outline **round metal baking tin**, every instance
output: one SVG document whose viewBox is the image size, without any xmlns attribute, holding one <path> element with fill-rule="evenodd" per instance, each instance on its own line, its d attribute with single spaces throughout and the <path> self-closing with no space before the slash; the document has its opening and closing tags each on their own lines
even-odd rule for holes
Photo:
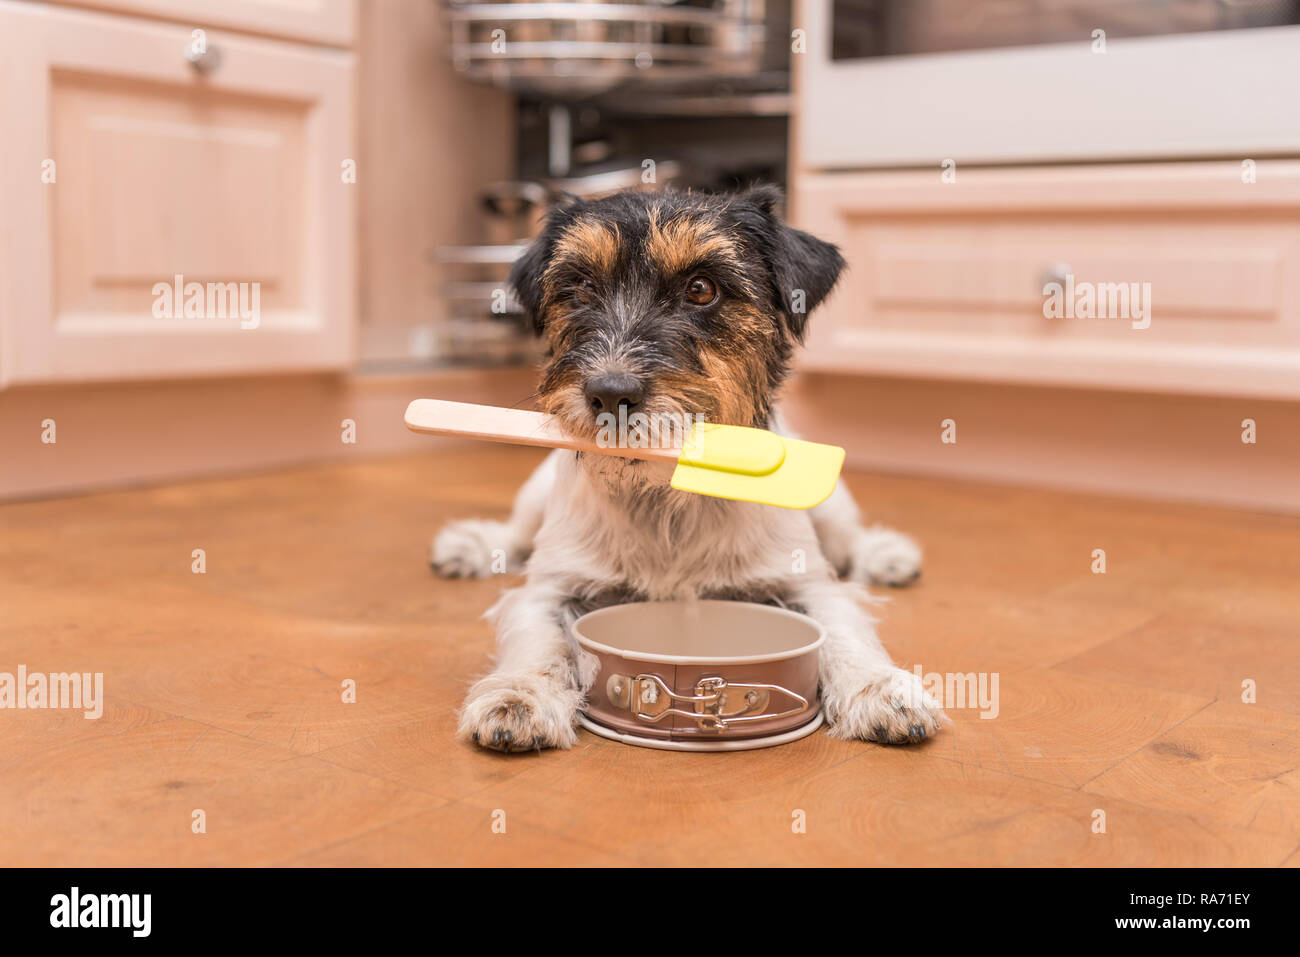
<svg viewBox="0 0 1300 957">
<path fill-rule="evenodd" d="M 630 603 L 606 607 L 580 617 L 572 627 L 579 648 L 598 659 L 599 669 L 589 692 L 582 725 L 594 733 L 637 746 L 676 750 L 741 750 L 778 745 L 809 734 L 822 724 L 818 694 L 818 652 L 825 639 L 823 628 L 809 617 L 780 607 L 733 601 L 701 600 Z"/>
</svg>

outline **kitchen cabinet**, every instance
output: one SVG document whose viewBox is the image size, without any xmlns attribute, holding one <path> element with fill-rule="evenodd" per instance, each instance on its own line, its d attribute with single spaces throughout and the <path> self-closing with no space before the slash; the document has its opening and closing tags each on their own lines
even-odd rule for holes
<svg viewBox="0 0 1300 957">
<path fill-rule="evenodd" d="M 941 170 L 802 174 L 795 185 L 801 226 L 841 246 L 849 265 L 839 289 L 812 321 L 805 367 L 816 370 L 1300 399 L 1300 161 L 1223 162 L 960 170 L 954 181 L 945 182 Z"/>
<path fill-rule="evenodd" d="M 1300 136 L 1283 99 L 1296 85 L 1300 29 L 1286 10 L 1246 10 L 1197 25 L 1160 5 L 1127 5 L 1153 35 L 1100 38 L 1069 18 L 1070 5 L 1019 4 L 988 18 L 985 40 L 974 25 L 925 18 L 903 3 L 884 4 L 900 18 L 886 31 L 859 5 L 803 0 L 795 19 L 807 33 L 807 53 L 792 57 L 796 105 L 791 137 L 790 206 L 797 225 L 840 245 L 849 266 L 838 290 L 812 319 L 805 370 L 985 383 L 1294 400 L 1300 395 Z M 1004 47 L 998 37 L 1025 41 Z"/>
<path fill-rule="evenodd" d="M 0 159 L 0 384 L 129 379 L 339 369 L 353 361 L 356 306 L 354 180 L 346 174 L 355 157 L 352 52 L 204 28 L 199 54 L 192 26 L 125 15 L 159 6 L 141 1 L 108 4 L 121 14 L 0 0 L 0 125 L 8 137 Z M 189 311 L 170 299 L 178 282 L 204 292 Z M 189 3 L 185 8 L 250 10 L 272 4 Z M 243 295 L 244 314 L 225 307 Z"/>
<path fill-rule="evenodd" d="M 357 0 L 184 0 L 48 0 L 54 3 L 174 21 L 198 27 L 215 27 L 345 47 L 352 45 L 356 37 L 358 13 Z"/>
</svg>

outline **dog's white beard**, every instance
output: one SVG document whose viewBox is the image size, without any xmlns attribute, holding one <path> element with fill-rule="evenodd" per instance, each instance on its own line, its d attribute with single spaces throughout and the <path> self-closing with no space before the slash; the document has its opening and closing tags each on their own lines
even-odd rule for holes
<svg viewBox="0 0 1300 957">
<path fill-rule="evenodd" d="M 581 466 L 596 487 L 615 499 L 630 497 L 636 498 L 657 490 L 669 488 L 673 468 L 671 464 L 584 452 L 581 456 Z"/>
</svg>

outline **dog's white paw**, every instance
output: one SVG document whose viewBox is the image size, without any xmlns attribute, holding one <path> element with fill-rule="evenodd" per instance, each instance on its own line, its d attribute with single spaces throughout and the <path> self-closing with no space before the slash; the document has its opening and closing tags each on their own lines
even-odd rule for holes
<svg viewBox="0 0 1300 957">
<path fill-rule="evenodd" d="M 867 584 L 898 586 L 910 584 L 921 574 L 922 552 L 918 544 L 911 538 L 897 531 L 877 526 L 859 529 L 851 544 L 847 577 L 851 580 Z"/>
<path fill-rule="evenodd" d="M 549 675 L 497 673 L 478 681 L 470 690 L 460 716 L 459 735 L 482 747 L 507 753 L 551 748 L 571 748 L 577 739 L 575 724 L 582 696 L 576 689 L 564 686 Z"/>
<path fill-rule="evenodd" d="M 860 682 L 845 680 L 829 684 L 822 689 L 823 704 L 831 726 L 829 734 L 837 738 L 866 740 L 887 744 L 916 743 L 934 734 L 950 721 L 937 702 L 925 690 L 921 678 L 911 672 L 896 668 L 879 676 Z"/>
<path fill-rule="evenodd" d="M 440 576 L 448 578 L 481 578 L 511 570 L 514 558 L 511 554 L 511 538 L 509 526 L 504 522 L 475 519 L 453 521 L 443 527 L 432 542 L 431 565 Z"/>
</svg>

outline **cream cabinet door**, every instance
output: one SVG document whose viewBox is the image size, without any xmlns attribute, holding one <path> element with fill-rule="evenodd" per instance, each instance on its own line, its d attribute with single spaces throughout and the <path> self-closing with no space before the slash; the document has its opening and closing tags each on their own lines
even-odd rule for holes
<svg viewBox="0 0 1300 957">
<path fill-rule="evenodd" d="M 0 219 L 0 383 L 21 383 L 332 369 L 349 365 L 353 354 L 355 306 L 352 54 L 206 31 L 201 67 L 191 62 L 195 40 L 188 27 L 0 0 Z"/>
<path fill-rule="evenodd" d="M 197 27 L 219 27 L 340 46 L 350 46 L 355 39 L 357 15 L 356 0 L 49 0 L 54 3 L 93 8 L 179 22 Z"/>
<path fill-rule="evenodd" d="M 955 181 L 944 183 L 939 172 L 806 173 L 795 179 L 796 208 L 800 226 L 841 247 L 849 266 L 832 299 L 812 317 L 805 368 L 899 376 L 976 379 L 1076 387 L 1300 398 L 1300 161 L 1261 161 L 957 170 Z"/>
</svg>

